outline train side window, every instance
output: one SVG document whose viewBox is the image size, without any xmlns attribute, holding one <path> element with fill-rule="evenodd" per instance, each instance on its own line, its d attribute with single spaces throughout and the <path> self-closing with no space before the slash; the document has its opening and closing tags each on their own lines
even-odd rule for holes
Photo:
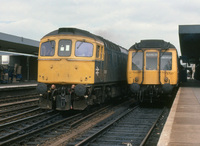
<svg viewBox="0 0 200 146">
<path fill-rule="evenodd" d="M 161 70 L 172 70 L 172 52 L 162 52 L 161 57 L 161 64 L 160 67 L 161 65 Z"/>
<path fill-rule="evenodd" d="M 158 53 L 156 52 L 146 52 L 146 70 L 157 70 L 157 61 Z"/>
<path fill-rule="evenodd" d="M 104 49 L 102 45 L 101 47 L 100 58 L 103 59 L 104 59 Z"/>
<path fill-rule="evenodd" d="M 61 56 L 70 56 L 71 54 L 71 47 L 72 41 L 70 40 L 60 40 L 59 42 L 58 51 L 58 55 Z"/>
<path fill-rule="evenodd" d="M 143 64 L 143 52 L 133 52 L 132 55 L 132 70 L 142 70 Z"/>
<path fill-rule="evenodd" d="M 41 44 L 40 52 L 40 56 L 54 56 L 55 52 L 55 41 L 48 41 Z"/>
<path fill-rule="evenodd" d="M 75 56 L 80 57 L 92 57 L 93 55 L 93 44 L 86 42 L 81 41 L 77 41 L 76 43 L 75 50 Z"/>
<path fill-rule="evenodd" d="M 101 51 L 100 46 L 97 46 L 96 49 L 96 58 L 100 58 L 100 55 Z"/>
</svg>

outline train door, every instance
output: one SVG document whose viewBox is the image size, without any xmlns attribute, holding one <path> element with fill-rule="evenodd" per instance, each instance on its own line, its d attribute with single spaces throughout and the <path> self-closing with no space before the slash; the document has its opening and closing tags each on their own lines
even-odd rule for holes
<svg viewBox="0 0 200 146">
<path fill-rule="evenodd" d="M 144 60 L 145 58 L 144 62 L 145 60 L 144 69 L 144 79 L 143 84 L 159 84 L 159 51 L 155 50 L 147 50 L 149 51 L 145 51 L 145 55 Z"/>
<path fill-rule="evenodd" d="M 104 51 L 103 46 L 99 45 L 97 45 L 96 48 L 96 53 L 95 68 L 95 82 L 103 82 L 104 80 L 104 73 L 103 75 L 104 71 L 104 60 L 103 62 L 104 58 Z"/>
</svg>

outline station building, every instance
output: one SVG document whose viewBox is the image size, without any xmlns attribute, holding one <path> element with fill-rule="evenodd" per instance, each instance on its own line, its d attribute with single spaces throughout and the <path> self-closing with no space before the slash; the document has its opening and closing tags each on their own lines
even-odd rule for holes
<svg viewBox="0 0 200 146">
<path fill-rule="evenodd" d="M 182 55 L 181 58 L 183 62 L 188 64 L 188 68 L 186 65 L 187 70 L 191 70 L 190 71 L 192 75 L 192 72 L 195 72 L 193 78 L 200 80 L 200 44 L 200 25 L 180 25 L 179 28 L 179 38 L 181 51 Z"/>
<path fill-rule="evenodd" d="M 37 62 L 39 45 L 39 41 L 37 41 L 25 38 L 7 34 L 3 33 L 0 33 L 0 84 L 12 83 L 23 82 L 33 81 L 37 81 Z"/>
</svg>

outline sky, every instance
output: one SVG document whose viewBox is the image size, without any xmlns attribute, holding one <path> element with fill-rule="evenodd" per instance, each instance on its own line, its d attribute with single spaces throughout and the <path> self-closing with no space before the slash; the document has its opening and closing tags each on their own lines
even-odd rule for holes
<svg viewBox="0 0 200 146">
<path fill-rule="evenodd" d="M 135 43 L 145 39 L 162 39 L 173 44 L 177 49 L 180 56 L 180 49 L 178 31 L 179 25 L 187 25 L 200 24 L 200 0 L 0 0 L 0 32 L 18 36 L 35 40 L 40 41 L 41 38 L 48 33 L 61 27 L 73 27 L 86 30 L 94 34 L 99 35 L 127 49 L 128 49 Z"/>
</svg>

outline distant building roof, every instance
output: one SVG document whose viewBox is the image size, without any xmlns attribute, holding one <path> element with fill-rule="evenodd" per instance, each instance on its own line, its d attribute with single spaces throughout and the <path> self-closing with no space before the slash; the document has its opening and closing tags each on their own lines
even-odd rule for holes
<svg viewBox="0 0 200 146">
<path fill-rule="evenodd" d="M 37 41 L 21 37 L 16 36 L 3 33 L 0 33 L 0 51 L 5 51 L 12 52 L 23 53 L 27 54 L 36 55 L 38 54 L 39 46 L 39 41 Z"/>
</svg>

